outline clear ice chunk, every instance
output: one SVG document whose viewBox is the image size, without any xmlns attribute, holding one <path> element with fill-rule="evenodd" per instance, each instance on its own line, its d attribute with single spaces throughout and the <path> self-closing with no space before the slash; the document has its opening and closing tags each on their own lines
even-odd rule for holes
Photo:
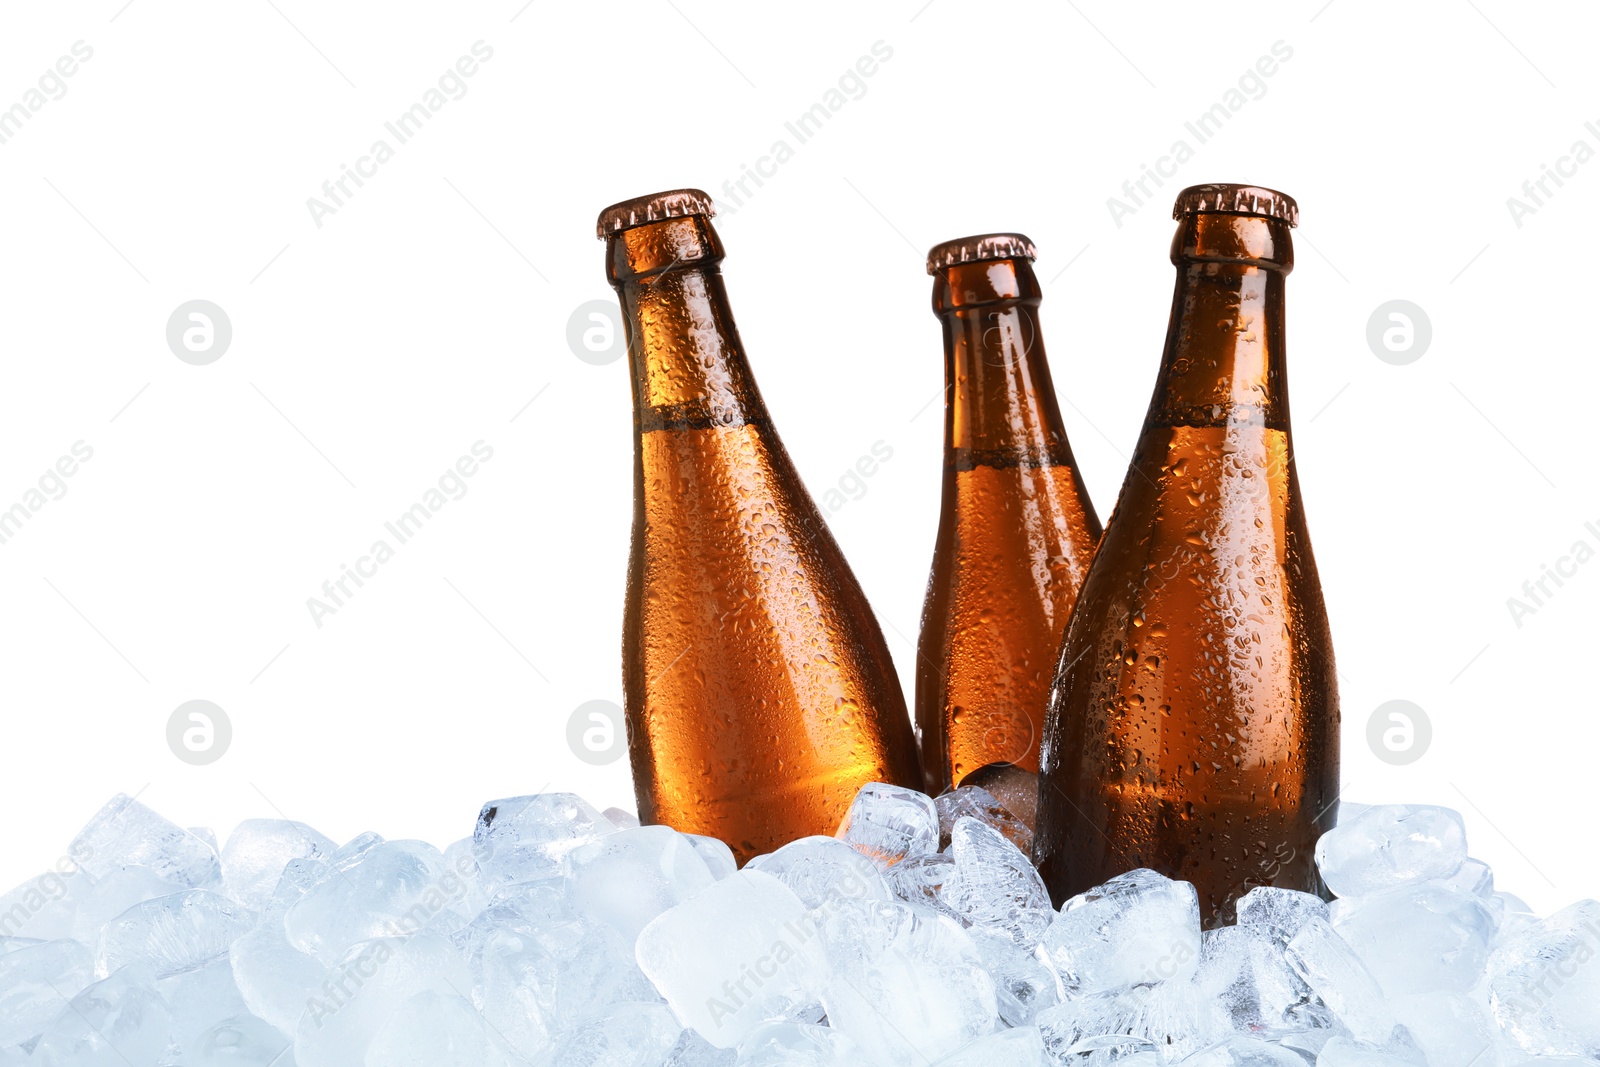
<svg viewBox="0 0 1600 1067">
<path fill-rule="evenodd" d="M 910 857 L 937 852 L 939 848 L 939 818 L 932 799 L 918 791 L 882 783 L 869 783 L 860 789 L 838 830 L 836 836 L 870 858 L 881 867 L 889 867 Z"/>
<path fill-rule="evenodd" d="M 508 1067 L 511 1061 L 477 1009 L 461 996 L 424 990 L 405 1001 L 381 1027 L 366 1050 L 365 1067 Z"/>
<path fill-rule="evenodd" d="M 1489 1002 L 1498 1025 L 1515 1045 L 1531 1055 L 1578 1055 L 1600 1060 L 1600 902 L 1586 899 L 1525 927 L 1496 948 L 1487 965 Z"/>
<path fill-rule="evenodd" d="M 1351 819 L 1342 818 L 1338 825 L 1320 838 L 1315 849 L 1315 861 L 1328 887 L 1340 897 L 1354 897 L 1417 882 L 1449 878 L 1457 872 L 1467 857 L 1465 830 L 1460 814 L 1449 808 L 1425 805 L 1377 805 L 1363 809 Z"/>
<path fill-rule="evenodd" d="M 737 1067 L 880 1067 L 873 1061 L 869 1060 L 854 1041 L 846 1035 L 830 1027 L 801 1023 L 769 1023 L 756 1028 L 740 1046 Z"/>
<path fill-rule="evenodd" d="M 1329 920 L 1328 903 L 1314 894 L 1270 886 L 1257 886 L 1236 900 L 1235 907 L 1238 925 L 1258 925 L 1275 927 L 1285 942 L 1296 934 L 1307 919 L 1314 917 Z"/>
<path fill-rule="evenodd" d="M 976 785 L 963 785 L 937 797 L 934 801 L 939 820 L 941 847 L 948 847 L 956 821 L 962 817 L 973 817 L 997 830 L 1025 854 L 1032 851 L 1032 829 L 1008 809 L 988 790 Z"/>
<path fill-rule="evenodd" d="M 795 840 L 771 853 L 754 857 L 746 865 L 746 870 L 760 870 L 777 878 L 792 890 L 808 908 L 816 908 L 833 899 L 890 899 L 892 895 L 884 876 L 872 861 L 839 839 L 822 836 L 810 836 Z"/>
<path fill-rule="evenodd" d="M 451 915 L 453 907 L 465 897 L 467 885 L 461 875 L 449 868 L 439 850 L 419 841 L 387 841 L 362 850 L 358 862 L 324 876 L 285 910 L 284 925 L 291 944 L 330 965 L 355 943 L 379 938 L 410 936 Z"/>
<path fill-rule="evenodd" d="M 88 949 L 74 940 L 62 939 L 29 945 L 0 955 L 0 1048 L 21 1044 L 40 1034 L 51 1021 L 67 1007 L 69 1001 L 94 981 L 93 959 Z"/>
<path fill-rule="evenodd" d="M 1480 897 L 1437 883 L 1418 883 L 1359 898 L 1335 926 L 1339 935 L 1352 947 L 1388 995 L 1397 996 L 1429 992 L 1464 992 L 1477 984 L 1483 972 L 1495 920 Z"/>
<path fill-rule="evenodd" d="M 167 1005 L 155 988 L 155 977 L 146 969 L 134 964 L 80 991 L 48 1026 L 33 1050 L 31 1063 L 37 1067 L 124 1067 L 157 1063 L 168 1047 L 171 1017 Z"/>
<path fill-rule="evenodd" d="M 1020 947 L 1034 947 L 1055 918 L 1047 890 L 1033 864 L 1004 833 L 972 816 L 961 816 L 953 826 L 951 851 L 956 869 L 939 891 L 948 907 L 968 924 L 1004 930 Z"/>
<path fill-rule="evenodd" d="M 1043 944 L 1070 996 L 1189 978 L 1197 969 L 1202 941 L 1197 893 L 1191 883 L 1169 879 L 1149 869 L 1136 869 L 1068 900 L 1043 936 Z"/>
<path fill-rule="evenodd" d="M 1039 1067 L 1043 1063 L 1044 1047 L 1039 1031 L 1030 1025 L 1017 1028 L 1004 1030 L 978 1039 L 937 1061 L 932 1067 Z"/>
<path fill-rule="evenodd" d="M 143 964 L 159 979 L 196 969 L 227 954 L 232 943 L 255 925 L 255 914 L 219 893 L 203 890 L 191 890 L 138 903 L 109 923 L 102 932 L 97 950 L 97 974 L 108 975 L 131 964 Z"/>
<path fill-rule="evenodd" d="M 1332 1029 L 1338 1025 L 1333 1015 L 1287 961 L 1284 954 L 1286 944 L 1279 927 L 1265 925 L 1221 927 L 1205 933 L 1195 984 L 1227 1012 L 1235 1030 L 1264 1038 L 1275 1039 L 1313 1029 Z"/>
<path fill-rule="evenodd" d="M 578 914 L 591 921 L 608 925 L 630 944 L 644 927 L 658 915 L 712 885 L 716 879 L 690 839 L 666 826 L 655 825 L 617 831 L 574 849 L 570 855 L 571 876 L 568 886 L 569 899 Z"/>
<path fill-rule="evenodd" d="M 160 877 L 183 888 L 209 887 L 220 877 L 220 865 L 216 852 L 209 844 L 124 794 L 118 794 L 97 812 L 79 833 L 67 850 L 82 868 L 97 877 L 105 876 L 118 867 L 136 865 L 150 868 Z"/>
<path fill-rule="evenodd" d="M 1393 1012 L 1386 1002 L 1382 988 L 1354 950 L 1327 921 L 1313 917 L 1305 922 L 1287 946 L 1287 957 L 1292 968 L 1333 1011 L 1339 1020 L 1360 1039 L 1381 1044 L 1389 1038 L 1395 1025 Z"/>
<path fill-rule="evenodd" d="M 474 834 L 474 852 L 489 887 L 567 874 L 567 856 L 576 848 L 617 829 L 582 798 L 570 793 L 546 793 L 491 801 L 482 807 Z"/>
<path fill-rule="evenodd" d="M 294 859 L 322 860 L 337 850 L 337 844 L 305 823 L 286 820 L 252 819 L 241 822 L 229 836 L 220 856 L 223 884 L 228 895 L 253 910 L 263 910 L 271 898 L 286 865 Z"/>
</svg>

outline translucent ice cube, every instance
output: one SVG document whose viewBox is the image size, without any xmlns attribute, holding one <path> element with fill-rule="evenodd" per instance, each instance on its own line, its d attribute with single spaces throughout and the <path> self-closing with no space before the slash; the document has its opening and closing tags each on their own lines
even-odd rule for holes
<svg viewBox="0 0 1600 1067">
<path fill-rule="evenodd" d="M 1426 1062 L 1419 1064 L 1414 1060 L 1386 1051 L 1378 1046 L 1349 1037 L 1341 1035 L 1332 1038 L 1324 1044 L 1317 1056 L 1316 1067 L 1427 1067 Z"/>
<path fill-rule="evenodd" d="M 1334 1012 L 1338 1019 L 1360 1039 L 1381 1044 L 1388 1039 L 1395 1025 L 1394 1014 L 1386 1002 L 1382 988 L 1356 953 L 1325 920 L 1314 917 L 1305 921 L 1287 946 L 1287 957 L 1292 968 Z"/>
<path fill-rule="evenodd" d="M 1352 818 L 1343 820 L 1319 839 L 1315 853 L 1316 863 L 1328 887 L 1341 897 L 1351 897 L 1431 879 L 1447 879 L 1456 873 L 1467 857 L 1464 825 L 1458 812 L 1447 808 L 1423 805 L 1380 805 L 1366 808 Z"/>
<path fill-rule="evenodd" d="M 569 853 L 580 846 L 617 829 L 583 799 L 571 793 L 548 793 L 493 801 L 483 806 L 474 834 L 474 850 L 484 877 L 491 886 L 531 880 L 567 872 L 566 860 Z"/>
<path fill-rule="evenodd" d="M 1146 1053 L 1164 1062 L 1176 1062 L 1212 1044 L 1231 1032 L 1226 1013 L 1203 992 L 1189 982 L 1169 982 L 1097 992 L 1074 998 L 1040 1012 L 1035 1021 L 1054 1063 L 1105 1067 L 1114 1061 L 1121 1067 L 1131 1057 Z"/>
<path fill-rule="evenodd" d="M 861 788 L 835 835 L 883 867 L 888 867 L 909 857 L 938 852 L 939 822 L 933 800 L 921 792 L 883 783 L 869 783 Z"/>
<path fill-rule="evenodd" d="M 431 846 L 419 841 L 393 841 L 381 843 L 364 852 L 359 862 L 340 872 L 322 878 L 289 907 L 284 915 L 284 926 L 291 944 L 331 965 L 351 944 L 382 937 L 408 936 L 433 925 L 465 897 L 466 885 L 460 875 L 448 868 L 441 853 Z"/>
<path fill-rule="evenodd" d="M 1265 1038 L 1276 1038 L 1308 1030 L 1337 1026 L 1332 1014 L 1289 964 L 1284 955 L 1286 945 L 1279 928 L 1262 925 L 1224 927 L 1206 932 L 1195 983 L 1228 1013 L 1236 1030 Z"/>
<path fill-rule="evenodd" d="M 760 870 L 777 878 L 792 890 L 808 908 L 815 908 L 832 899 L 890 899 L 891 894 L 884 876 L 873 862 L 856 850 L 838 839 L 821 836 L 799 838 L 772 853 L 754 857 L 746 866 L 746 870 Z"/>
<path fill-rule="evenodd" d="M 268 1022 L 287 1037 L 293 1034 L 309 999 L 326 995 L 323 985 L 328 976 L 328 967 L 289 943 L 279 914 L 272 914 L 235 941 L 228 950 L 235 983 L 250 1011 Z"/>
<path fill-rule="evenodd" d="M 1039 1067 L 1043 1063 L 1044 1046 L 1038 1030 L 1030 1025 L 1019 1028 L 1004 1030 L 978 1039 L 936 1062 L 933 1067 Z"/>
<path fill-rule="evenodd" d="M 168 1046 L 170 1025 L 168 1007 L 155 989 L 155 977 L 146 969 L 135 964 L 83 989 L 49 1025 L 33 1051 L 32 1063 L 40 1067 L 125 1067 L 129 1064 L 155 1064 Z"/>
<path fill-rule="evenodd" d="M 185 887 L 160 877 L 155 871 L 140 865 L 113 869 L 83 892 L 73 921 L 72 937 L 86 945 L 97 946 L 106 925 L 138 904 L 184 891 Z"/>
<path fill-rule="evenodd" d="M 158 876 L 184 887 L 199 887 L 211 885 L 220 876 L 220 865 L 215 850 L 203 840 L 163 818 L 139 802 L 123 794 L 117 794 L 80 831 L 68 851 L 86 871 L 100 877 L 121 866 L 137 865 L 151 868 Z"/>
<path fill-rule="evenodd" d="M 1429 1064 L 1479 1064 L 1496 1061 L 1500 1037 L 1488 1006 L 1474 995 L 1429 993 L 1424 995 L 1397 997 L 1391 1001 L 1398 1019 Z"/>
<path fill-rule="evenodd" d="M 736 1067 L 737 1051 L 732 1049 L 720 1049 L 712 1045 L 690 1027 L 682 1031 L 661 1067 Z"/>
<path fill-rule="evenodd" d="M 614 1006 L 604 1015 L 577 1028 L 562 1037 L 540 1063 L 556 1067 L 658 1067 L 673 1050 L 683 1028 L 664 1005 L 631 1003 Z"/>
<path fill-rule="evenodd" d="M 470 1002 L 456 995 L 424 990 L 404 1002 L 380 1029 L 366 1050 L 365 1067 L 504 1067 L 510 1062 L 482 1016 Z"/>
<path fill-rule="evenodd" d="M 974 926 L 967 931 L 979 953 L 985 969 L 994 981 L 1000 1018 L 1009 1026 L 1024 1026 L 1032 1022 L 1040 1011 L 1059 1002 L 1060 997 L 1054 973 L 1039 959 L 1039 949 L 1025 949 L 1017 945 L 1008 933 L 1002 930 Z"/>
<path fill-rule="evenodd" d="M 233 941 L 254 927 L 255 914 L 220 894 L 205 890 L 192 890 L 138 903 L 105 926 L 97 950 L 97 974 L 109 974 L 131 964 L 144 964 L 159 979 L 190 971 L 227 954 Z"/>
<path fill-rule="evenodd" d="M 1234 1035 L 1186 1059 L 1185 1067 L 1305 1067 L 1306 1061 L 1294 1052 L 1281 1046 L 1243 1035 Z"/>
<path fill-rule="evenodd" d="M 1317 917 L 1327 921 L 1329 912 L 1327 902 L 1312 894 L 1270 886 L 1260 886 L 1252 889 L 1236 901 L 1237 924 L 1242 925 L 1261 925 L 1275 927 L 1285 942 L 1297 932 L 1308 918 Z"/>
<path fill-rule="evenodd" d="M 571 876 L 568 891 L 573 908 L 584 918 L 611 926 L 627 943 L 632 943 L 649 920 L 711 885 L 716 880 L 689 838 L 665 826 L 656 825 L 617 831 L 576 848 L 570 853 Z"/>
<path fill-rule="evenodd" d="M 1042 942 L 1069 993 L 1076 995 L 1190 977 L 1197 967 L 1202 943 L 1197 892 L 1191 883 L 1171 880 L 1149 869 L 1137 869 L 1068 900 L 1051 926 L 1045 931 Z"/>
<path fill-rule="evenodd" d="M 960 816 L 952 828 L 951 850 L 955 865 L 954 876 L 945 883 L 940 892 L 945 903 L 969 924 L 1002 929 L 1020 946 L 1029 948 L 1036 945 L 1055 917 L 1047 890 L 1030 860 L 1002 832 L 972 816 Z"/>
<path fill-rule="evenodd" d="M 717 1047 L 736 1047 L 760 1022 L 781 1017 L 815 999 L 821 975 L 817 933 L 801 900 L 781 881 L 762 871 L 744 870 L 711 886 L 653 919 L 639 935 L 636 947 L 638 963 L 685 1025 L 692 1026 Z"/>
<path fill-rule="evenodd" d="M 755 1028 L 739 1048 L 738 1067 L 877 1067 L 851 1038 L 837 1030 L 824 1026 L 796 1023 L 771 1023 Z"/>
<path fill-rule="evenodd" d="M 338 848 L 334 842 L 304 823 L 285 820 L 253 819 L 241 822 L 229 836 L 220 857 L 223 882 L 228 894 L 247 907 L 259 911 L 265 907 L 289 861 L 295 859 L 324 859 Z"/>
<path fill-rule="evenodd" d="M 23 938 L 42 941 L 73 937 L 77 912 L 81 902 L 93 887 L 96 878 L 64 858 L 51 870 L 26 881 L 0 896 L 0 938 Z"/>
<path fill-rule="evenodd" d="M 729 846 L 719 839 L 702 835 L 684 834 L 695 850 L 705 862 L 714 879 L 720 880 L 735 872 L 738 868 L 737 860 Z"/>
<path fill-rule="evenodd" d="M 1406 885 L 1359 899 L 1335 927 L 1340 937 L 1350 944 L 1388 995 L 1397 996 L 1435 991 L 1463 992 L 1478 983 L 1488 956 L 1488 942 L 1494 928 L 1493 919 L 1480 897 L 1436 883 Z"/>
<path fill-rule="evenodd" d="M 158 981 L 157 988 L 168 1005 L 172 1020 L 171 1038 L 174 1044 L 187 1052 L 195 1047 L 201 1034 L 225 1019 L 247 1014 L 247 1009 L 232 977 L 229 961 L 223 956 L 204 966 Z M 278 1046 L 280 1052 L 287 1042 L 280 1040 Z"/>
<path fill-rule="evenodd" d="M 1543 920 L 1529 924 L 1498 947 L 1488 962 L 1488 991 L 1493 1014 L 1508 1038 L 1524 1051 L 1538 1055 L 1579 1055 L 1600 1059 L 1600 937 L 1600 902 L 1584 899 Z"/>
<path fill-rule="evenodd" d="M 911 857 L 891 867 L 883 874 L 894 898 L 904 902 L 946 913 L 955 918 L 960 918 L 945 900 L 942 890 L 945 885 L 954 879 L 956 868 L 954 856 L 944 853 L 937 853 Z"/>
<path fill-rule="evenodd" d="M 939 821 L 942 846 L 948 846 L 957 819 L 966 816 L 974 817 L 1002 833 L 1022 852 L 1029 853 L 1032 847 L 1032 830 L 1006 807 L 989 791 L 979 786 L 965 784 L 934 799 Z"/>
<path fill-rule="evenodd" d="M 194 1067 L 293 1067 L 291 1042 L 275 1028 L 259 1018 L 247 1014 L 219 1021 L 199 1035 L 186 1055 L 185 1064 Z"/>
<path fill-rule="evenodd" d="M 0 955 L 0 1048 L 20 1044 L 38 1035 L 67 1006 L 67 1002 L 93 982 L 93 962 L 89 950 L 75 941 L 63 939 L 35 944 Z"/>
<path fill-rule="evenodd" d="M 999 1020 L 993 981 L 984 969 L 979 952 L 960 925 L 947 916 L 891 901 L 846 901 L 818 913 L 830 973 L 821 998 L 831 1026 L 852 1037 L 870 1057 L 887 1067 L 921 1067 L 992 1031 Z"/>
<path fill-rule="evenodd" d="M 632 811 L 617 807 L 608 807 L 602 813 L 606 820 L 618 829 L 636 828 L 641 825 L 639 817 Z"/>
</svg>

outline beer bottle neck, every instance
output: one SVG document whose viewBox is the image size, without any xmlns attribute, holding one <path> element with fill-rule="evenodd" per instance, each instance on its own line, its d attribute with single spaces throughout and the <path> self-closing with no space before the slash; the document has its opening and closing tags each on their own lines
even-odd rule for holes
<svg viewBox="0 0 1600 1067">
<path fill-rule="evenodd" d="M 608 240 L 607 277 L 618 292 L 633 381 L 635 420 L 640 431 L 738 426 L 766 420 L 765 409 L 743 353 L 720 271 L 724 248 L 707 218 L 696 216 L 663 220 L 621 231 Z"/>
<path fill-rule="evenodd" d="M 953 265 L 936 273 L 932 306 L 942 322 L 945 346 L 946 408 L 945 435 L 947 462 L 963 470 L 974 464 L 997 466 L 1070 464 L 1071 458 L 1047 364 L 1038 315 L 1040 287 L 1026 259 L 1005 259 Z"/>
<path fill-rule="evenodd" d="M 1180 224 L 1170 253 L 1177 277 L 1162 366 L 1146 425 L 1193 426 L 1259 425 L 1288 432 L 1284 336 L 1284 282 L 1294 263 L 1288 224 L 1275 218 L 1204 213 L 1187 215 Z"/>
</svg>

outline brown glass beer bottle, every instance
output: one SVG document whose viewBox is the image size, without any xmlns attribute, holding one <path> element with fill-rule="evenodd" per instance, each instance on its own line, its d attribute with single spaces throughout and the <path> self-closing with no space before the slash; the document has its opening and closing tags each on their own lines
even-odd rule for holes
<svg viewBox="0 0 1600 1067">
<path fill-rule="evenodd" d="M 725 251 L 711 223 L 712 199 L 697 190 L 679 190 L 619 203 L 600 213 L 597 234 L 607 242 L 607 274 L 619 297 L 632 372 L 636 434 L 634 519 L 623 636 L 625 711 L 640 819 L 725 840 L 741 862 L 801 836 L 834 832 L 861 784 L 880 781 L 915 787 L 920 781 L 914 735 L 887 647 L 865 598 L 772 426 L 742 350 L 719 268 Z"/>
<path fill-rule="evenodd" d="M 1234 898 L 1258 884 L 1323 892 L 1313 860 L 1314 842 L 1333 823 L 1338 784 L 1338 706 L 1332 646 L 1293 459 L 1285 374 L 1284 283 L 1293 263 L 1290 229 L 1298 221 L 1295 201 L 1271 189 L 1205 184 L 1180 193 L 1173 213 L 1179 224 L 1170 254 L 1178 275 L 1161 369 L 1133 460 L 1067 630 L 1052 691 L 1043 749 L 1034 857 L 1056 903 L 1132 868 L 1147 867 L 1196 884 L 1207 922 L 1228 918 Z"/>
<path fill-rule="evenodd" d="M 922 619 L 915 704 L 927 793 L 936 795 L 987 763 L 1006 762 L 1036 772 L 1046 700 L 1066 622 L 1099 538 L 1100 526 L 1073 459 L 1050 378 L 1039 322 L 1040 289 L 1031 266 L 1036 250 L 1021 234 L 989 234 L 948 241 L 930 250 L 927 267 L 934 279 L 933 307 L 943 326 L 946 388 L 944 468 L 941 517 Z"/>
</svg>

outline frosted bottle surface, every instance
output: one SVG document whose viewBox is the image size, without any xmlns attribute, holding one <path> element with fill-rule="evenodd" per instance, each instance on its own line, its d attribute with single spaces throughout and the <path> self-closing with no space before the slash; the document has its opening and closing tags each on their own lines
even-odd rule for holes
<svg viewBox="0 0 1600 1067">
<path fill-rule="evenodd" d="M 1338 706 L 1332 645 L 1295 471 L 1286 394 L 1283 295 L 1292 260 L 1289 232 L 1296 210 L 1288 197 L 1251 187 L 1207 186 L 1180 195 L 1172 258 L 1179 272 L 1160 377 L 1127 477 L 1068 627 L 1052 692 L 1043 756 L 1034 855 L 1054 899 L 1061 900 L 1130 868 L 1147 867 L 1196 884 L 1207 923 L 1228 915 L 1236 898 L 1259 884 L 1323 893 L 1312 857 L 1318 836 L 1333 825 L 1338 786 Z"/>
<path fill-rule="evenodd" d="M 640 819 L 725 840 L 741 862 L 800 837 L 834 832 L 860 786 L 870 781 L 919 784 L 915 740 L 887 647 L 864 596 L 772 426 L 739 342 L 720 272 L 723 248 L 709 220 L 712 204 L 703 193 L 687 190 L 618 204 L 602 213 L 599 233 L 607 242 L 608 275 L 620 298 L 632 372 L 636 434 L 635 509 L 623 639 L 625 708 Z"/>
</svg>

